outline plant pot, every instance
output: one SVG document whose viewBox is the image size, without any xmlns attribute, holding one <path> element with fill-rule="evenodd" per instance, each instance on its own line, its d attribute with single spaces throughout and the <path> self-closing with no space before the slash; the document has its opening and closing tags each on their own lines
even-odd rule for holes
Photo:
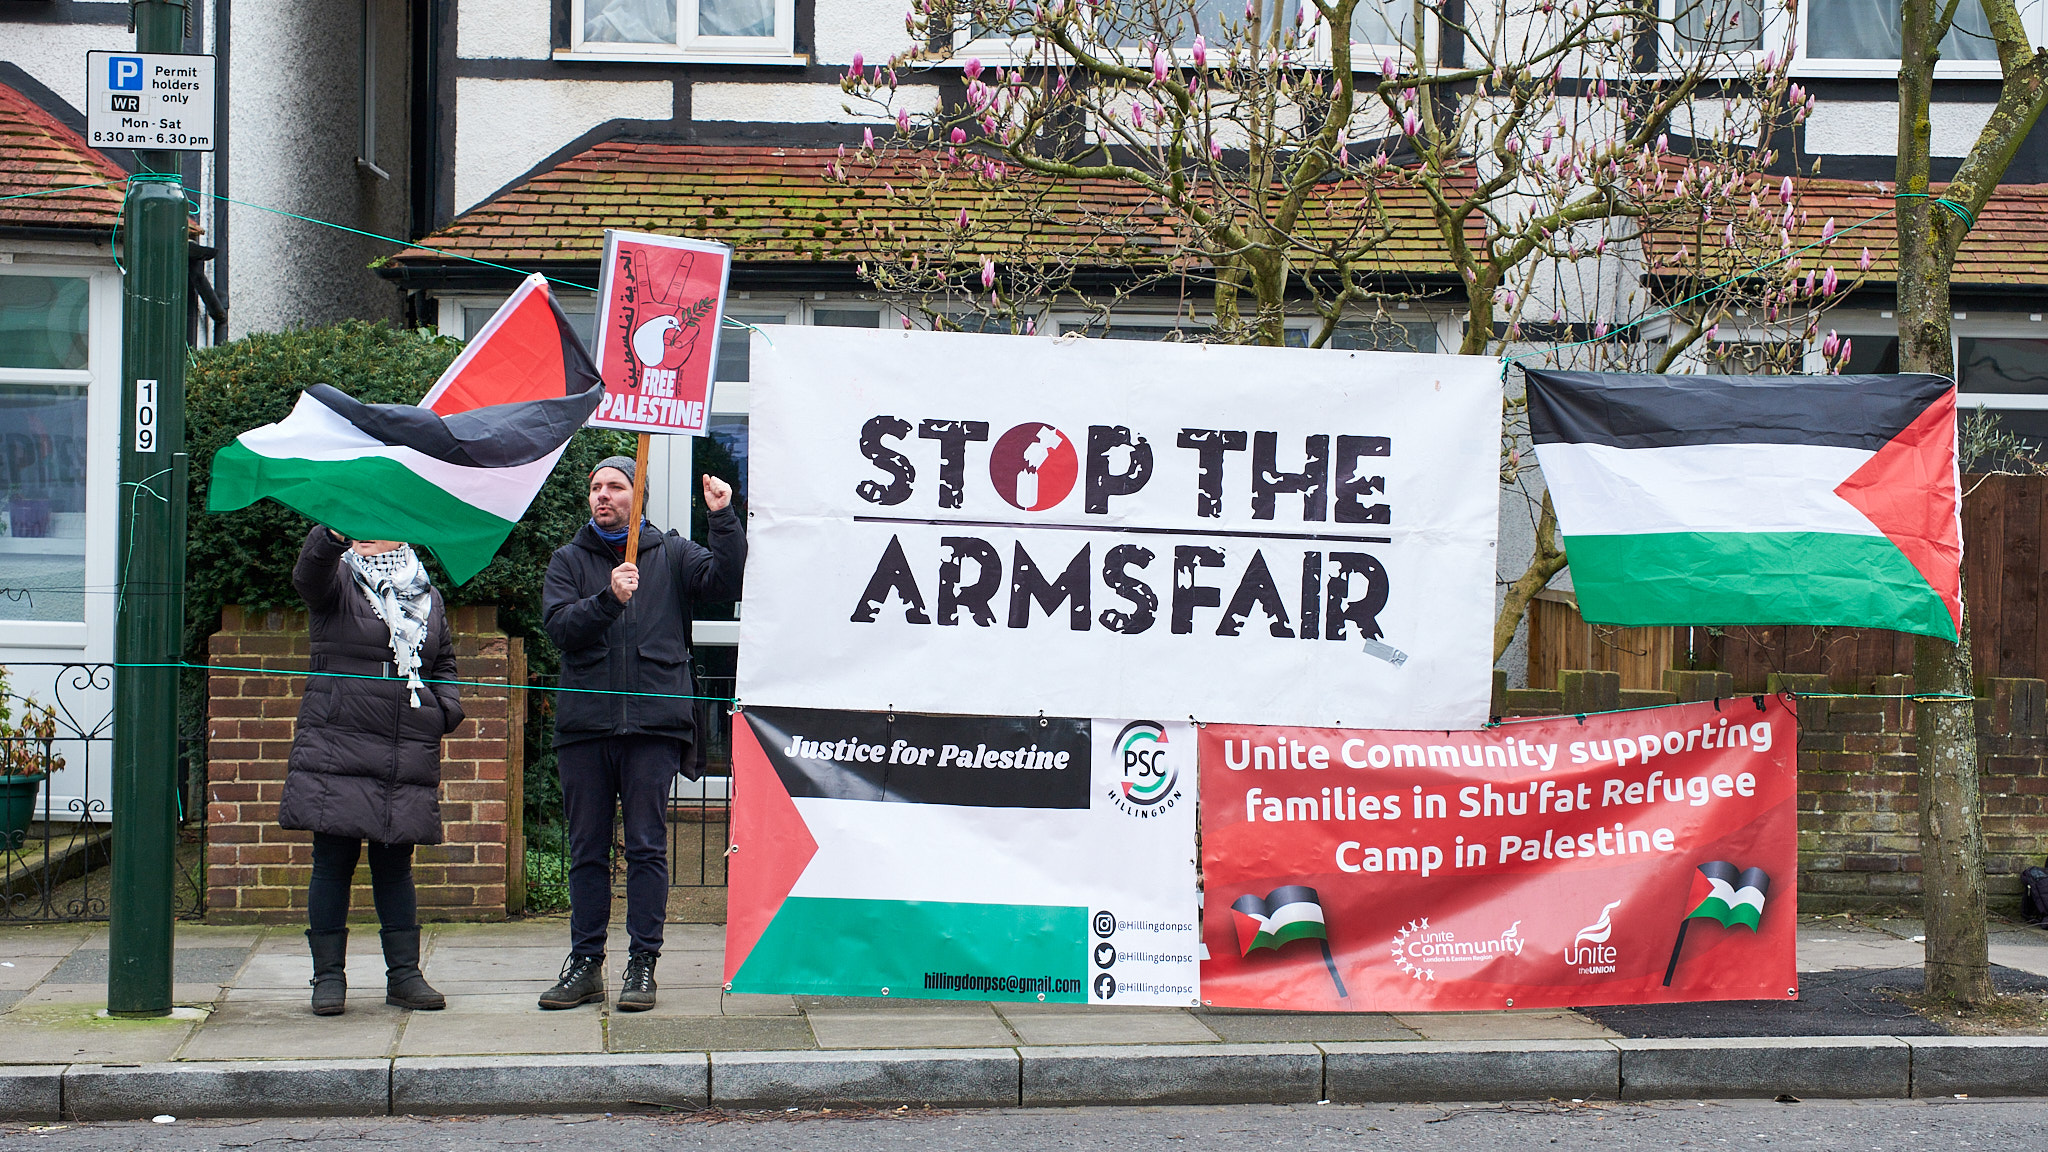
<svg viewBox="0 0 2048 1152">
<path fill-rule="evenodd" d="M 36 804 L 42 783 L 47 777 L 47 772 L 27 775 L 0 776 L 0 832 L 5 832 L 4 849 L 10 851 L 20 849 L 25 842 L 28 828 L 35 818 Z"/>
</svg>

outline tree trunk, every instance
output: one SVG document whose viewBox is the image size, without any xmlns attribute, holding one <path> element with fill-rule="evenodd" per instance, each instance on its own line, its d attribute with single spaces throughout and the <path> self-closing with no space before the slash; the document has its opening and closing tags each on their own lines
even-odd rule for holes
<svg viewBox="0 0 2048 1152">
<path fill-rule="evenodd" d="M 1967 608 L 1955 644 L 1925 635 L 1915 637 L 1915 685 L 1917 692 L 1954 698 L 1918 700 L 1915 707 L 1916 758 L 1918 766 L 1926 993 L 1963 1007 L 1991 999 L 1974 704 Z M 1897 191 L 1919 194 L 1898 199 L 1898 323 L 1901 371 L 1954 376 L 1950 302 L 1951 263 L 1965 233 L 1959 223 L 1929 200 L 1932 83 L 1937 54 L 1936 0 L 1903 0 Z"/>
</svg>

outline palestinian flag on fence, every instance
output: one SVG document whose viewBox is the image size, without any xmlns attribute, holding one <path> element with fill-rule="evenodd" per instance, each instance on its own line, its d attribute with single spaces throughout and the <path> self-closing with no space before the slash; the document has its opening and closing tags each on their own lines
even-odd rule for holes
<svg viewBox="0 0 2048 1152">
<path fill-rule="evenodd" d="M 588 420 L 603 392 L 588 354 L 540 275 L 525 281 L 417 405 L 364 404 L 325 384 L 310 385 L 285 420 L 250 430 L 214 455 L 207 510 L 231 512 L 268 496 L 353 538 L 397 540 L 430 548 L 459 584 L 485 568 L 546 480 L 572 434 Z"/>
<path fill-rule="evenodd" d="M 1590 622 L 1622 625 L 1805 624 L 1882 628 L 1955 639 L 1960 621 L 1961 527 L 1954 384 L 1932 375 L 1798 376 L 1617 375 L 1529 371 L 1530 430 L 1553 499 L 1581 614 Z"/>
<path fill-rule="evenodd" d="M 1316 892 L 1312 887 L 1289 885 L 1272 890 L 1263 900 L 1252 894 L 1241 896 L 1231 905 L 1242 953 L 1248 956 L 1253 950 L 1262 948 L 1277 949 L 1289 942 L 1301 939 L 1328 939 L 1325 917 Z"/>
<path fill-rule="evenodd" d="M 1727 861 L 1712 861 L 1697 866 L 1687 904 L 1692 908 L 1684 919 L 1703 918 L 1712 919 L 1728 927 L 1742 925 L 1757 931 L 1770 883 L 1768 875 L 1760 868 L 1739 869 Z"/>
</svg>

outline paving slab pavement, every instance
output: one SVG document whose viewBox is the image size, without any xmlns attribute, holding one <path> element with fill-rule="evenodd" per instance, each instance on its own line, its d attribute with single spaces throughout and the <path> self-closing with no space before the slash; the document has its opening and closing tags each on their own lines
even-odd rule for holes
<svg viewBox="0 0 2048 1152">
<path fill-rule="evenodd" d="M 1369 1052 L 1412 1052 L 1398 1068 L 1471 1068 L 1466 1045 L 1549 1045 L 1560 1052 L 1629 1037 L 1695 1037 L 1699 1035 L 1919 1035 L 1943 1030 L 1876 995 L 1876 988 L 1910 985 L 1922 955 L 1917 921 L 1809 918 L 1800 924 L 1800 1001 L 1660 1006 L 1667 1019 L 1645 1019 L 1639 1009 L 1544 1009 L 1495 1013 L 1262 1013 L 1224 1009 L 1091 1009 L 1062 1004 L 732 994 L 723 990 L 723 926 L 671 923 L 658 971 L 663 993 L 652 1013 L 616 1013 L 608 1003 L 544 1014 L 534 1000 L 554 980 L 567 944 L 567 924 L 558 917 L 490 924 L 430 924 L 424 943 L 426 974 L 450 1000 L 443 1013 L 408 1013 L 383 1005 L 383 957 L 374 926 L 355 926 L 347 946 L 351 998 L 343 1017 L 314 1017 L 304 1009 L 311 968 L 302 929 L 179 924 L 174 999 L 203 1010 L 203 1019 L 112 1021 L 93 1015 L 104 1006 L 105 930 L 76 923 L 0 927 L 0 1066 L 299 1060 L 544 1060 L 601 1054 L 727 1052 L 843 1054 L 799 1063 L 810 1085 L 824 1067 L 871 1084 L 894 1084 L 902 1069 L 848 1072 L 850 1055 L 865 1052 L 1127 1052 L 1215 1052 L 1220 1060 L 1150 1063 L 1164 1077 L 1230 1066 L 1238 1046 L 1273 1054 L 1302 1045 L 1364 1045 Z M 2048 979 L 2048 932 L 1999 923 L 1992 955 L 2014 978 Z M 1057 1080 L 1098 1064 L 1096 1056 L 1067 1056 L 1043 1067 Z M 1145 1099 L 1177 1099 L 1178 1088 L 1161 1086 Z M 1082 1089 L 1047 1086 L 1047 1100 Z M 988 1068 L 951 1059 L 935 1068 Z M 795 1077 L 783 1063 L 761 1073 Z"/>
</svg>

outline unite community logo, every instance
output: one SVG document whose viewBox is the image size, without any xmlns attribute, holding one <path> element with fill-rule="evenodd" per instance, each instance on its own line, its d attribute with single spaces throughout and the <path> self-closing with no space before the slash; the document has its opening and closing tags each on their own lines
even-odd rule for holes
<svg viewBox="0 0 2048 1152">
<path fill-rule="evenodd" d="M 1182 796 L 1177 788 L 1178 768 L 1173 764 L 1168 738 L 1162 725 L 1148 721 L 1132 721 L 1120 731 L 1113 744 L 1113 751 L 1121 774 L 1118 788 L 1110 793 L 1111 800 L 1127 814 L 1141 818 L 1150 818 L 1171 809 Z"/>
</svg>

